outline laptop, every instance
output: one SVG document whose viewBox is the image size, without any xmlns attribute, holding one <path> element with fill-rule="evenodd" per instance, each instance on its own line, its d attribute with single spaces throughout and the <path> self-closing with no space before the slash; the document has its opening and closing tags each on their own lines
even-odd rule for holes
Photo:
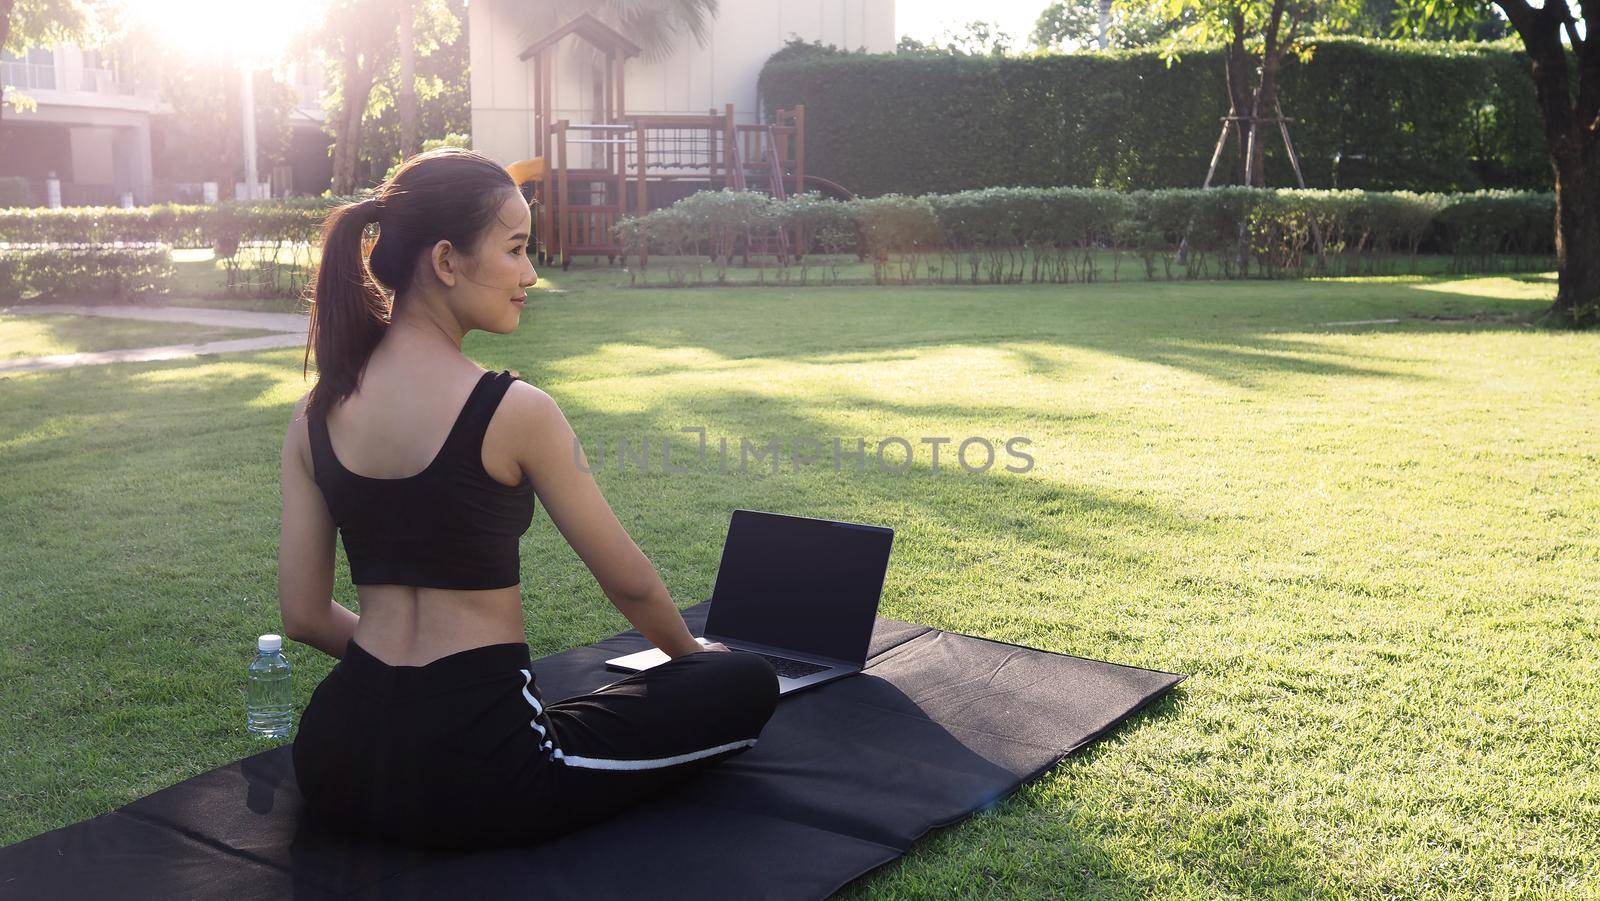
<svg viewBox="0 0 1600 901">
<path fill-rule="evenodd" d="M 819 685 L 860 671 L 864 667 L 895 533 L 887 527 L 739 509 L 732 513 L 701 643 L 720 642 L 731 650 L 758 654 L 772 663 L 779 677 L 780 695 Z M 606 660 L 611 668 L 637 672 L 671 660 L 661 649 L 651 649 Z"/>
</svg>

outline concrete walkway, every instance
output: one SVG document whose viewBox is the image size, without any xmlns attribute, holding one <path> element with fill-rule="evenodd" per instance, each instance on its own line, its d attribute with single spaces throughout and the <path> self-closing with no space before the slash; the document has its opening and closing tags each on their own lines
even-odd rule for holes
<svg viewBox="0 0 1600 901">
<path fill-rule="evenodd" d="M 94 352 L 29 357 L 0 361 L 0 375 L 22 372 L 67 368 L 76 366 L 123 362 L 142 362 L 186 358 L 209 354 L 305 345 L 305 335 L 278 334 L 241 339 Z"/>
<path fill-rule="evenodd" d="M 266 330 L 281 333 L 249 338 L 92 352 L 26 357 L 0 361 L 0 375 L 120 362 L 140 362 L 187 358 L 201 355 L 305 345 L 309 318 L 298 314 L 263 313 L 222 309 L 116 305 L 30 304 L 25 306 L 0 308 L 0 314 L 21 315 L 48 313 L 97 316 L 152 321 L 187 323 L 221 327 Z"/>
<path fill-rule="evenodd" d="M 180 322 L 214 326 L 305 333 L 308 327 L 308 317 L 290 313 L 266 313 L 221 309 L 166 306 L 114 305 L 28 304 L 0 310 L 13 315 L 26 315 L 36 313 L 60 313 L 153 321 Z"/>
</svg>

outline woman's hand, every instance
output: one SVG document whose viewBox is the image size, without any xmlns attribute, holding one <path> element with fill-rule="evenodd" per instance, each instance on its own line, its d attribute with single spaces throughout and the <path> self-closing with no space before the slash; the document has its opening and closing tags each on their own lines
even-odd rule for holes
<svg viewBox="0 0 1600 901">
<path fill-rule="evenodd" d="M 731 650 L 723 644 L 719 642 L 709 642 L 702 644 L 702 649 L 708 651 L 732 652 Z"/>
</svg>

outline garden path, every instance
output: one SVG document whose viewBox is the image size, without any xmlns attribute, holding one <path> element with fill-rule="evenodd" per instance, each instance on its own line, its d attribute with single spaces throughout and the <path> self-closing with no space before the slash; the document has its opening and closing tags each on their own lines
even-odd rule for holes
<svg viewBox="0 0 1600 901">
<path fill-rule="evenodd" d="M 137 362 L 183 358 L 209 354 L 304 345 L 309 321 L 306 316 L 290 313 L 266 313 L 223 309 L 162 306 L 121 305 L 30 304 L 25 307 L 0 308 L 0 312 L 23 315 L 49 313 L 102 316 L 276 331 L 280 334 L 230 340 L 18 358 L 0 361 L 0 374 L 45 370 L 119 362 Z"/>
</svg>

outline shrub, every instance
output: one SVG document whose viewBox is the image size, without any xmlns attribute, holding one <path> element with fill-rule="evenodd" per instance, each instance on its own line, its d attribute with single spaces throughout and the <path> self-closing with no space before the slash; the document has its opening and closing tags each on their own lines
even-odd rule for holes
<svg viewBox="0 0 1600 901">
<path fill-rule="evenodd" d="M 169 245 L 156 243 L 141 244 L 0 244 L 0 298 L 14 300 L 38 298 L 65 299 L 87 303 L 124 301 L 140 296 L 164 294 L 173 273 Z"/>
<path fill-rule="evenodd" d="M 308 242 L 315 238 L 326 210 L 346 198 L 310 198 L 209 205 L 164 204 L 124 209 L 115 207 L 15 208 L 0 210 L 0 242 L 61 243 L 165 243 L 179 247 L 217 246 L 225 250 L 241 240 Z"/>
<path fill-rule="evenodd" d="M 687 254 L 708 254 L 717 267 L 717 281 L 724 280 L 727 267 L 742 245 L 741 240 L 748 234 L 764 234 L 778 227 L 779 221 L 774 202 L 768 195 L 746 191 L 721 190 L 698 192 L 645 217 L 625 217 L 612 228 L 629 255 L 638 257 L 647 252 L 675 257 Z M 674 259 L 672 276 L 676 282 L 683 277 Z"/>
<path fill-rule="evenodd" d="M 1461 271 L 1548 265 L 1553 249 L 1554 200 L 1551 194 L 1493 191 L 1454 195 L 1348 190 L 1265 190 L 1234 187 L 1127 192 L 1070 188 L 995 188 L 920 197 L 892 195 L 841 202 L 806 194 L 779 203 L 754 192 L 704 192 L 644 216 L 626 218 L 617 228 L 632 254 L 644 247 L 661 254 L 690 253 L 748 229 L 786 227 L 811 236 L 804 245 L 834 255 L 854 250 L 872 260 L 874 281 L 992 283 L 1095 281 L 1107 275 L 1117 280 L 1125 254 L 1136 254 L 1147 278 L 1238 278 L 1250 275 L 1378 274 L 1404 267 L 1415 272 L 1418 253 L 1426 249 L 1451 254 Z M 725 278 L 728 249 L 713 249 L 719 260 L 718 280 Z M 674 282 L 687 276 L 674 268 Z"/>
<path fill-rule="evenodd" d="M 790 222 L 800 230 L 805 250 L 816 249 L 828 254 L 858 252 L 860 236 L 848 206 L 815 192 L 807 192 L 790 198 L 784 211 Z"/>
<path fill-rule="evenodd" d="M 160 243 L 176 247 L 212 247 L 226 269 L 228 293 L 292 297 L 300 293 L 311 274 L 313 255 L 326 211 L 332 206 L 355 198 L 319 197 L 200 205 L 165 204 L 127 209 L 110 207 L 0 209 L 0 242 L 71 244 Z M 248 255 L 239 253 L 242 246 L 251 249 Z"/>
<path fill-rule="evenodd" d="M 1520 258 L 1549 252 L 1547 248 L 1553 247 L 1554 218 L 1547 197 L 1503 190 L 1492 190 L 1452 196 L 1444 199 L 1437 221 L 1442 240 L 1452 253 L 1458 271 L 1493 271 L 1512 265 Z"/>
<path fill-rule="evenodd" d="M 916 279 L 925 254 L 945 246 L 946 241 L 933 206 L 927 199 L 900 195 L 888 195 L 877 198 L 859 198 L 846 202 L 862 239 L 862 247 L 873 263 L 874 281 L 883 283 L 889 274 L 891 261 L 898 254 L 898 265 L 894 268 L 901 282 L 908 283 Z"/>
</svg>

